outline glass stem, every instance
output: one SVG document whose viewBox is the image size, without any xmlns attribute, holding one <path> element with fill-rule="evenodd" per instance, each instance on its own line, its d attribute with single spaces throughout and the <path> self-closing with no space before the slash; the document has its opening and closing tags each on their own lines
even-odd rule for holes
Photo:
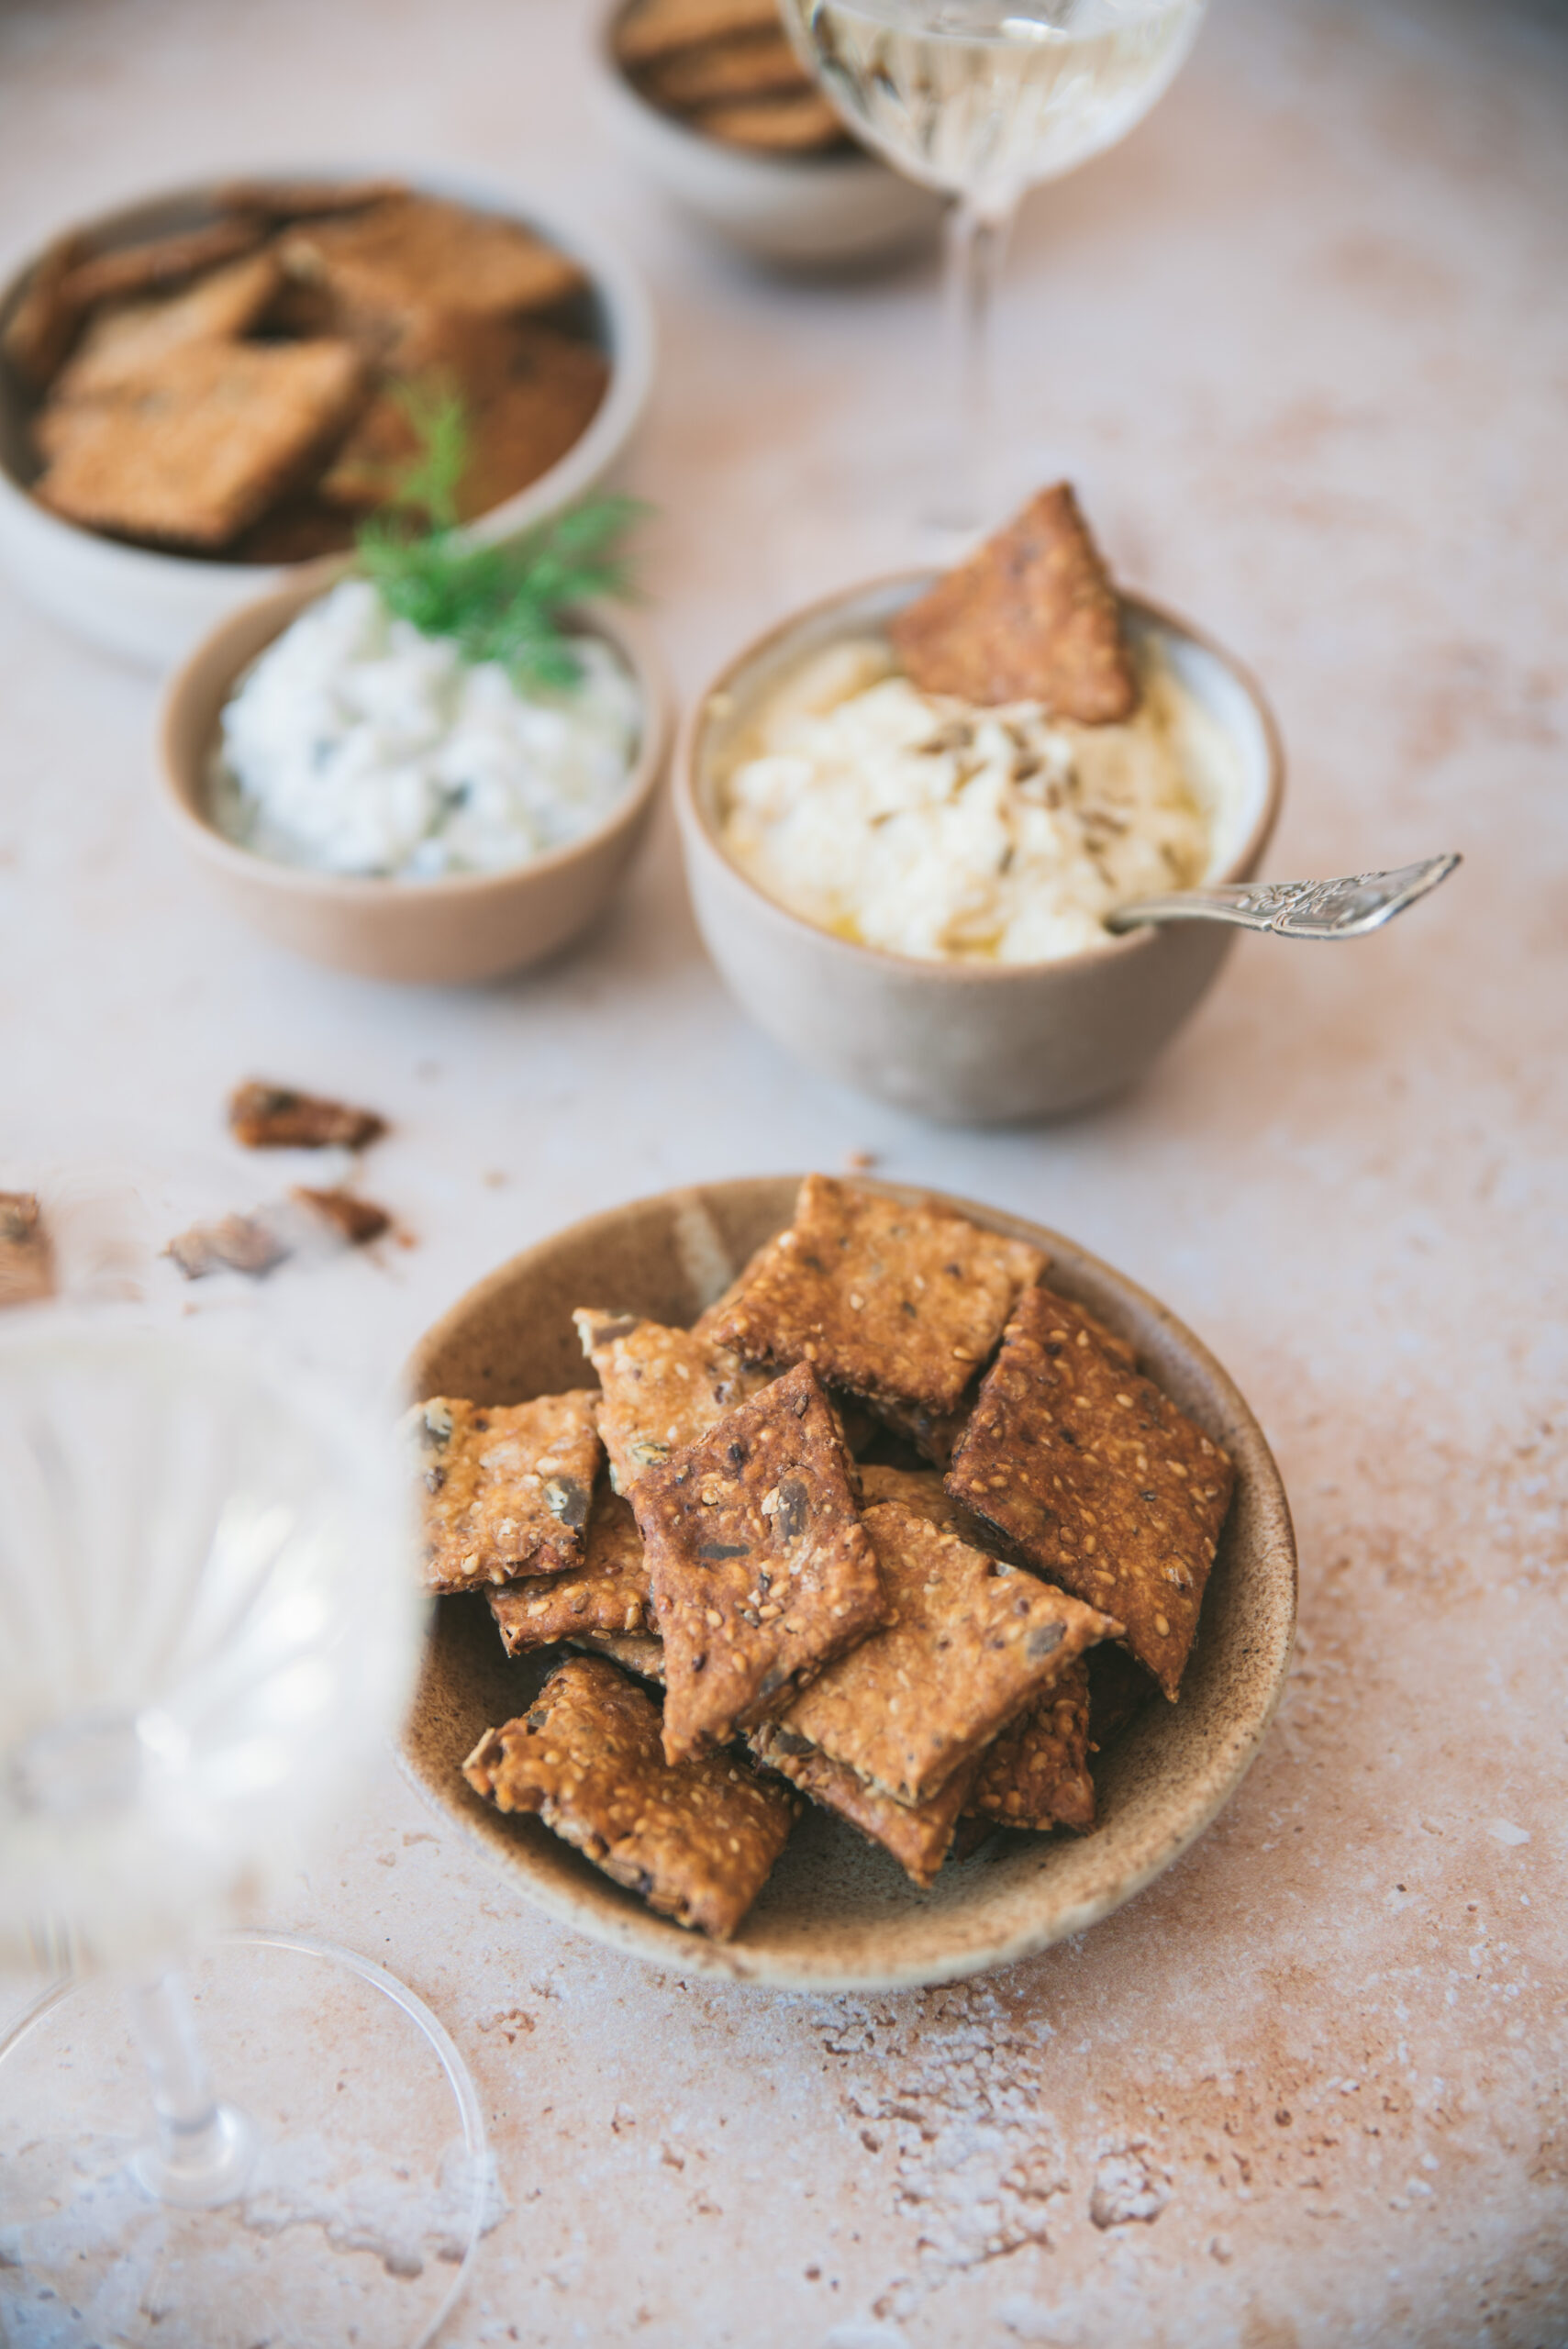
<svg viewBox="0 0 1568 2349">
<path fill-rule="evenodd" d="M 950 527 L 973 531 L 993 520 L 995 412 L 993 358 L 993 326 L 995 294 L 1016 206 L 983 206 L 972 197 L 961 197 L 948 215 L 946 269 L 949 349 L 953 373 L 952 409 L 955 440 L 951 501 L 956 509 Z"/>
<path fill-rule="evenodd" d="M 148 2069 L 156 2128 L 155 2141 L 142 2148 L 132 2163 L 139 2180 L 156 2199 L 187 2207 L 210 2207 L 230 2199 L 239 2191 L 250 2170 L 254 2150 L 250 2131 L 239 2114 L 217 2100 L 199 2043 L 188 1990 L 183 1974 L 172 1972 L 132 1987 L 130 1999 L 136 2033 Z"/>
</svg>

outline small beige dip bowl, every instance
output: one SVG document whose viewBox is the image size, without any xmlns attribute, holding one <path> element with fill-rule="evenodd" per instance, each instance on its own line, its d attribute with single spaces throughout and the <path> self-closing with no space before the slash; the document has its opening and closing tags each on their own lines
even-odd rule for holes
<svg viewBox="0 0 1568 2349">
<path fill-rule="evenodd" d="M 1064 1115 L 1117 1092 L 1140 1076 L 1191 1014 L 1218 974 L 1235 933 L 1216 924 L 1188 923 L 1128 933 L 1092 952 L 1031 964 L 922 961 L 843 941 L 775 904 L 729 860 L 719 841 L 722 786 L 760 700 L 801 661 L 840 637 L 873 635 L 932 581 L 929 573 L 884 579 L 817 603 L 748 647 L 723 670 L 690 714 L 675 760 L 674 796 L 694 912 L 708 951 L 740 1005 L 787 1052 L 817 1070 L 940 1122 L 984 1124 Z M 1252 877 L 1280 812 L 1284 768 L 1277 729 L 1257 686 L 1237 663 L 1185 623 L 1139 598 L 1123 598 L 1124 619 L 1134 640 L 1153 638 L 1194 698 L 1221 725 L 1238 752 L 1243 783 L 1239 803 L 1218 827 L 1207 880 L 1238 881 Z"/>
<path fill-rule="evenodd" d="M 441 985 L 478 983 L 541 961 L 564 945 L 602 910 L 642 839 L 668 760 L 674 710 L 662 662 L 646 631 L 620 611 L 595 607 L 584 619 L 624 656 L 637 680 L 646 715 L 640 747 L 621 798 L 603 824 L 576 841 L 497 874 L 416 882 L 339 877 L 271 861 L 231 841 L 216 829 L 209 811 L 209 770 L 223 708 L 243 672 L 302 610 L 343 574 L 344 563 L 337 558 L 311 566 L 289 586 L 250 604 L 221 624 L 174 675 L 166 692 L 160 727 L 161 800 L 197 872 L 237 917 L 276 945 L 337 969 L 373 979 Z"/>
<path fill-rule="evenodd" d="M 1052 1285 L 1087 1305 L 1136 1345 L 1146 1372 L 1231 1453 L 1239 1476 L 1178 1705 L 1154 1697 L 1095 1766 L 1100 1824 L 1088 1837 L 1001 1835 L 919 1892 L 888 1855 L 824 1811 L 809 1809 L 734 1942 L 718 1945 L 661 1919 L 531 1817 L 504 1817 L 468 1788 L 459 1766 L 484 1730 L 524 1712 L 543 1675 L 538 1660 L 508 1660 L 482 1597 L 440 1599 L 403 1750 L 406 1769 L 450 1824 L 527 1899 L 562 1922 L 664 1968 L 801 1991 L 876 1991 L 947 1981 L 1012 1963 L 1102 1920 L 1166 1869 L 1215 1819 L 1255 1757 L 1284 1684 L 1296 1615 L 1296 1553 L 1287 1500 L 1262 1431 L 1224 1369 L 1156 1300 L 1057 1233 L 966 1200 L 940 1204 L 1051 1252 Z M 418 1344 L 407 1375 L 414 1397 L 443 1393 L 499 1405 L 594 1382 L 570 1319 L 574 1306 L 600 1304 L 687 1324 L 761 1243 L 791 1220 L 798 1177 L 728 1181 L 644 1199 L 576 1225 L 512 1260 L 463 1297 Z M 867 1186 L 909 1200 L 929 1195 L 880 1182 Z"/>
</svg>

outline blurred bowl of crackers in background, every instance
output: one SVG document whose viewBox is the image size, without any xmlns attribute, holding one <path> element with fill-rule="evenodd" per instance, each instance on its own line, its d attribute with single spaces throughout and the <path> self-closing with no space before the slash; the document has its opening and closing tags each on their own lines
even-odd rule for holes
<svg viewBox="0 0 1568 2349">
<path fill-rule="evenodd" d="M 600 19 L 595 46 L 599 106 L 608 131 L 684 215 L 754 258 L 784 267 L 858 267 L 906 252 L 937 231 L 945 204 L 939 193 L 902 178 L 859 146 L 795 53 L 773 0 L 617 0 Z"/>
<path fill-rule="evenodd" d="M 482 540 L 506 539 L 595 487 L 621 457 L 645 406 L 653 369 L 652 314 L 637 275 L 595 235 L 546 205 L 446 173 L 397 178 L 294 173 L 195 186 L 139 202 L 60 234 L 0 286 L 0 561 L 36 604 L 73 632 L 126 659 L 161 668 L 182 658 L 218 622 L 308 562 L 345 550 L 404 472 L 413 450 L 406 389 L 428 386 L 461 395 L 473 422 L 475 453 L 462 519 Z"/>
</svg>

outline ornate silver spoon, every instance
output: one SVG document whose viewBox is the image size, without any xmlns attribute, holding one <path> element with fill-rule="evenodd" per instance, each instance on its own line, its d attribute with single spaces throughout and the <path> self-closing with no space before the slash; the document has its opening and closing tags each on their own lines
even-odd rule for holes
<svg viewBox="0 0 1568 2349">
<path fill-rule="evenodd" d="M 1105 917 L 1106 927 L 1117 933 L 1143 925 L 1185 920 L 1212 920 L 1286 936 L 1315 939 L 1340 939 L 1362 935 L 1379 928 L 1444 880 L 1462 861 L 1455 852 L 1389 871 L 1318 881 L 1270 884 L 1220 885 L 1146 897 L 1121 907 Z"/>
</svg>

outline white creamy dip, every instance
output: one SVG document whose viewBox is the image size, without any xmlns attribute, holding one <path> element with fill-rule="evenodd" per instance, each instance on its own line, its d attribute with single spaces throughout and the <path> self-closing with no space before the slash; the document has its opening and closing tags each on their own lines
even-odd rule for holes
<svg viewBox="0 0 1568 2349">
<path fill-rule="evenodd" d="M 772 693 L 747 733 L 721 795 L 721 839 L 728 854 L 770 897 L 807 920 L 854 941 L 916 958 L 1039 962 L 1109 943 L 1104 916 L 1139 896 L 1196 883 L 1208 868 L 1219 818 L 1242 787 L 1233 746 L 1154 647 L 1138 648 L 1141 701 L 1129 721 L 1092 727 L 1050 717 L 1032 702 L 984 709 L 914 689 L 881 640 L 846 640 L 809 658 Z"/>
<path fill-rule="evenodd" d="M 582 679 L 570 688 L 518 688 L 497 663 L 466 664 L 453 641 L 427 636 L 390 613 L 371 584 L 348 579 L 309 607 L 259 657 L 225 708 L 211 774 L 213 817 L 226 836 L 265 858 L 330 874 L 417 881 L 505 870 L 576 840 L 603 822 L 624 790 L 637 751 L 643 717 L 637 685 L 618 653 L 597 637 L 574 639 Z"/>
</svg>

